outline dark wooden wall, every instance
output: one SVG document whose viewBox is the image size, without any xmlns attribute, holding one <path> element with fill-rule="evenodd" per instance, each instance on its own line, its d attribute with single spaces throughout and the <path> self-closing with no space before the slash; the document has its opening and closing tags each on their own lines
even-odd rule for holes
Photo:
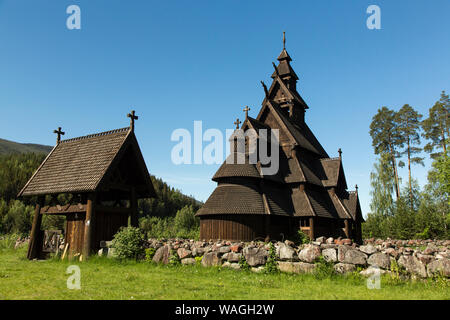
<svg viewBox="0 0 450 320">
<path fill-rule="evenodd" d="M 66 216 L 67 221 L 66 228 L 66 244 L 69 243 L 69 256 L 72 256 L 78 253 L 82 253 L 83 247 L 84 236 L 85 224 L 85 213 L 71 213 Z"/>
<path fill-rule="evenodd" d="M 257 238 L 264 238 L 265 234 L 264 230 L 265 222 L 263 215 L 212 215 L 210 216 L 202 216 L 200 220 L 200 239 L 208 240 L 213 239 L 251 241 Z"/>
<path fill-rule="evenodd" d="M 216 239 L 226 240 L 243 241 L 264 240 L 268 234 L 271 239 L 286 239 L 291 230 L 290 229 L 290 217 L 261 215 L 234 215 L 218 215 L 202 216 L 200 219 L 200 239 L 211 240 L 218 240 Z"/>
<path fill-rule="evenodd" d="M 91 250 L 99 250 L 100 246 L 100 241 L 111 241 L 116 233 L 117 233 L 121 226 L 128 226 L 128 215 L 123 213 L 113 212 L 99 212 L 98 209 L 95 213 L 95 224 L 93 227 Z"/>
</svg>

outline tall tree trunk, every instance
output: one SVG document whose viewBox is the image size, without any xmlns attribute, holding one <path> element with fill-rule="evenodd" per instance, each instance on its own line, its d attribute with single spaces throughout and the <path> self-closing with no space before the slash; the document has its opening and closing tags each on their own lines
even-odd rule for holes
<svg viewBox="0 0 450 320">
<path fill-rule="evenodd" d="M 391 156 L 391 160 L 393 168 L 395 181 L 396 197 L 397 201 L 398 201 L 400 194 L 398 176 L 397 171 L 396 160 L 393 148 L 392 147 L 391 143 L 389 143 L 390 152 Z"/>
<path fill-rule="evenodd" d="M 411 172 L 411 162 L 410 157 L 411 159 L 410 144 L 410 140 L 408 136 L 407 143 L 408 159 L 408 163 L 409 181 L 409 190 L 410 202 L 411 210 L 413 210 L 413 198 L 412 189 Z"/>
<path fill-rule="evenodd" d="M 442 141 L 443 147 L 443 151 L 445 155 L 446 153 L 446 139 L 444 130 L 442 127 L 441 132 Z"/>
</svg>

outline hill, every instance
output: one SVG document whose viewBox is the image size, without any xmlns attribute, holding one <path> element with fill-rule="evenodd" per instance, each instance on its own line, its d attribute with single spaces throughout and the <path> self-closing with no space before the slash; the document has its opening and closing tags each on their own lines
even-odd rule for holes
<svg viewBox="0 0 450 320">
<path fill-rule="evenodd" d="M 0 139 L 0 154 L 23 153 L 43 153 L 47 154 L 51 151 L 53 147 L 51 146 L 41 145 L 37 144 L 19 143 L 3 139 Z"/>
</svg>

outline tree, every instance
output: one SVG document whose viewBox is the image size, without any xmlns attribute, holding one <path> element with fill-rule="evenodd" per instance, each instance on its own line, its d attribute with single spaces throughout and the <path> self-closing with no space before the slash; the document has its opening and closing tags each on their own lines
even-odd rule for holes
<svg viewBox="0 0 450 320">
<path fill-rule="evenodd" d="M 442 147 L 443 154 L 447 152 L 447 147 L 449 135 L 450 117 L 449 118 L 450 108 L 450 102 L 449 95 L 445 95 L 445 91 L 442 91 L 440 100 L 435 103 L 433 107 L 429 109 L 429 117 L 422 122 L 423 136 L 427 139 L 432 141 L 425 145 L 424 150 L 430 153 L 431 157 L 436 157 L 440 155 L 440 152 L 434 153 L 432 152 L 437 148 Z"/>
<path fill-rule="evenodd" d="M 419 136 L 421 114 L 420 114 L 409 105 L 405 104 L 396 114 L 396 122 L 398 126 L 398 131 L 406 145 L 405 150 L 401 154 L 406 154 L 408 159 L 409 192 L 410 202 L 412 207 L 413 199 L 412 181 L 411 174 L 411 164 L 419 164 L 424 165 L 423 161 L 423 157 L 414 157 L 413 155 L 420 153 L 423 150 L 419 147 L 415 147 L 414 145 L 420 145 L 420 134 Z M 404 163 L 400 161 L 399 166 L 404 166 Z"/>
<path fill-rule="evenodd" d="M 393 209 L 394 203 L 392 197 L 392 193 L 394 188 L 395 182 L 393 178 L 393 173 L 389 158 L 391 157 L 386 153 L 382 153 L 379 158 L 377 163 L 374 164 L 374 171 L 372 171 L 370 175 L 371 185 L 372 188 L 370 192 L 372 199 L 370 205 L 371 212 L 376 215 L 384 216 L 385 217 L 393 214 Z"/>
<path fill-rule="evenodd" d="M 370 134 L 372 138 L 372 144 L 375 150 L 375 154 L 385 153 L 389 154 L 389 156 L 392 168 L 392 172 L 395 180 L 395 188 L 397 200 L 400 196 L 399 180 L 398 176 L 396 160 L 398 156 L 397 148 L 403 147 L 403 141 L 396 122 L 396 113 L 388 108 L 383 106 L 372 119 L 370 127 Z"/>
</svg>

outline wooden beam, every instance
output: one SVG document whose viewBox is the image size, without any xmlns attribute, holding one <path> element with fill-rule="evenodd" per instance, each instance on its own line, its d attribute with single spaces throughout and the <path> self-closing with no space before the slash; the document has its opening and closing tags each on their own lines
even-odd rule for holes
<svg viewBox="0 0 450 320">
<path fill-rule="evenodd" d="M 82 204 L 78 203 L 80 204 L 73 204 L 61 206 L 62 205 L 51 206 L 47 206 L 43 207 L 41 211 L 41 215 L 47 214 L 48 215 L 63 215 L 69 213 L 85 212 L 86 210 L 86 205 Z"/>
<path fill-rule="evenodd" d="M 89 256 L 92 246 L 92 238 L 93 238 L 92 234 L 93 226 L 95 222 L 95 194 L 89 194 L 88 197 L 86 209 L 85 226 L 84 238 L 83 245 L 83 255 L 86 261 Z"/>
<path fill-rule="evenodd" d="M 310 217 L 309 219 L 310 229 L 310 239 L 313 240 L 315 239 L 315 230 L 314 217 Z"/>
<path fill-rule="evenodd" d="M 42 220 L 42 216 L 40 213 L 41 207 L 43 206 L 44 202 L 44 198 L 42 197 L 38 197 L 36 205 L 35 210 L 32 227 L 30 241 L 27 254 L 27 258 L 31 260 L 39 257 L 41 248 L 39 248 L 39 246 L 40 240 L 39 242 L 41 224 Z"/>
<path fill-rule="evenodd" d="M 349 226 L 349 222 L 347 218 L 346 220 L 345 218 L 344 223 L 345 228 L 344 231 L 347 238 L 350 238 Z"/>
<path fill-rule="evenodd" d="M 136 193 L 136 189 L 133 187 L 131 188 L 130 199 L 130 222 L 131 226 L 135 227 L 139 227 L 138 214 L 138 201 Z"/>
</svg>

